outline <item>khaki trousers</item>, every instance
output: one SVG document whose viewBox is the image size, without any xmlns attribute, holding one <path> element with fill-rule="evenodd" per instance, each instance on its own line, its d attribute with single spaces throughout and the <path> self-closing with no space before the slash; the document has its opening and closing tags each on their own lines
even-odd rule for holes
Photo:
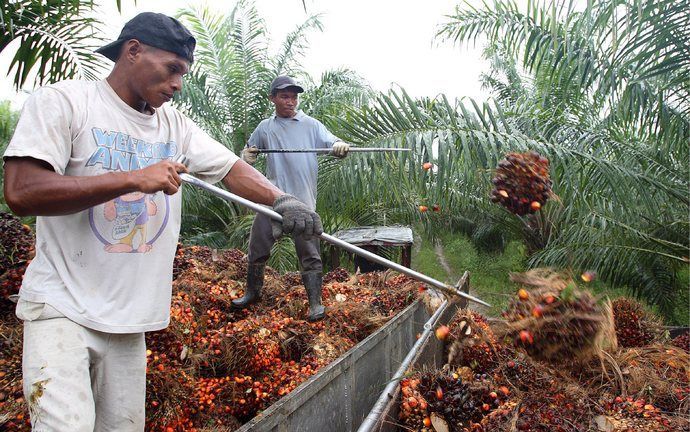
<svg viewBox="0 0 690 432">
<path fill-rule="evenodd" d="M 110 431 L 140 432 L 144 430 L 145 416 L 146 351 L 144 333 L 128 334 L 110 334 L 88 329 L 68 319 L 50 305 L 25 301 L 20 299 L 16 311 L 18 317 L 24 321 L 23 360 L 23 371 L 24 395 L 29 406 L 33 431 L 77 432 Z"/>
</svg>

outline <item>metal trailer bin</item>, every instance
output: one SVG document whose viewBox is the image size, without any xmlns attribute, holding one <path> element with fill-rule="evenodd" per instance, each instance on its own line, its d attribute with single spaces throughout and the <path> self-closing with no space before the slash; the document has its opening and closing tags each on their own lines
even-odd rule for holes
<svg viewBox="0 0 690 432">
<path fill-rule="evenodd" d="M 365 417 L 417 339 L 417 334 L 423 331 L 423 327 L 431 314 L 426 308 L 421 300 L 417 300 L 394 317 L 390 321 L 305 382 L 240 428 L 240 432 L 259 431 L 306 432 L 355 431 Z"/>
</svg>

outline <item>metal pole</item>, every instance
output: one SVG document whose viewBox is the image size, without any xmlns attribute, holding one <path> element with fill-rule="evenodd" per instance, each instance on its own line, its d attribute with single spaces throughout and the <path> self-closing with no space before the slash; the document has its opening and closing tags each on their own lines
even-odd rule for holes
<svg viewBox="0 0 690 432">
<path fill-rule="evenodd" d="M 457 288 L 443 283 L 435 279 L 403 266 L 344 241 L 323 232 L 319 238 L 329 243 L 342 248 L 348 251 L 407 275 L 417 280 L 428 284 L 446 293 L 463 297 L 470 301 L 490 307 L 490 304 L 461 291 Z M 181 173 L 180 177 L 185 182 L 206 190 L 224 199 L 244 206 L 258 213 L 269 217 L 277 221 L 282 221 L 282 216 L 276 212 L 262 205 L 253 202 L 203 181 L 193 176 L 186 173 Z"/>
<path fill-rule="evenodd" d="M 260 153 L 309 153 L 326 154 L 330 154 L 332 150 L 329 148 L 317 148 L 315 149 L 258 149 L 257 152 Z M 348 153 L 367 152 L 407 152 L 412 150 L 408 148 L 357 148 L 351 147 L 348 151 Z"/>
</svg>

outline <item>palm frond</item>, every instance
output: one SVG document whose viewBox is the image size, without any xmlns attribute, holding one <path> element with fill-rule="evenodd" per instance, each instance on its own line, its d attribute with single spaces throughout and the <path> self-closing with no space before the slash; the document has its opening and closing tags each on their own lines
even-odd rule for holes
<svg viewBox="0 0 690 432">
<path fill-rule="evenodd" d="M 440 38 L 458 43 L 475 40 L 480 35 L 487 35 L 492 42 L 500 42 L 512 57 L 521 56 L 523 66 L 537 74 L 548 78 L 548 84 L 575 89 L 605 103 L 604 109 L 616 104 L 618 97 L 630 86 L 637 86 L 635 91 L 639 98 L 657 102 L 646 114 L 657 119 L 655 123 L 665 122 L 673 134 L 679 129 L 687 135 L 688 125 L 688 109 L 687 98 L 658 98 L 659 93 L 687 94 L 687 75 L 690 65 L 687 28 L 690 24 L 690 7 L 683 0 L 649 1 L 635 0 L 634 5 L 626 2 L 599 2 L 582 12 L 574 10 L 571 3 L 553 1 L 543 5 L 537 2 L 529 2 L 524 13 L 513 1 L 497 1 L 490 7 L 477 8 L 470 5 L 459 9 L 437 33 Z M 635 113 L 624 110 L 613 110 L 618 115 L 611 121 L 632 120 Z M 556 9 L 564 11 L 559 14 L 552 13 Z M 638 13 L 624 13 L 633 9 Z"/>
<path fill-rule="evenodd" d="M 532 253 L 537 253 L 532 263 L 568 266 L 592 266 L 597 258 L 592 251 L 605 250 L 618 255 L 602 265 L 602 274 L 618 283 L 642 283 L 621 263 L 642 255 L 649 260 L 659 260 L 672 268 L 687 256 L 688 241 L 679 241 L 688 225 L 676 224 L 679 230 L 666 238 L 651 234 L 657 228 L 688 213 L 688 173 L 679 165 L 660 155 L 647 153 L 644 146 L 620 143 L 607 131 L 590 130 L 571 121 L 556 126 L 545 114 L 516 110 L 512 113 L 502 110 L 500 104 L 450 103 L 444 98 L 414 100 L 401 90 L 376 97 L 373 105 L 349 112 L 340 126 L 348 139 L 361 144 L 406 146 L 415 149 L 411 153 L 388 158 L 384 161 L 376 156 L 362 157 L 343 163 L 338 175 L 349 180 L 328 195 L 327 200 L 342 211 L 345 202 L 364 199 L 366 204 L 380 203 L 383 214 L 395 215 L 394 209 L 403 209 L 397 221 L 433 223 L 433 214 L 416 212 L 417 205 L 438 204 L 452 214 L 465 216 L 458 221 L 471 231 L 477 241 L 490 240 L 500 244 L 500 231 L 508 238 L 523 238 Z M 507 151 L 536 150 L 550 159 L 554 190 L 561 200 L 549 204 L 536 215 L 519 219 L 497 209 L 489 200 L 492 170 Z M 424 161 L 434 162 L 434 169 L 426 172 L 420 168 Z M 567 251 L 577 248 L 575 262 Z M 540 258 L 544 254 L 553 258 L 548 260 Z"/>
<path fill-rule="evenodd" d="M 34 73 L 37 85 L 72 78 L 87 79 L 97 79 L 105 68 L 105 60 L 93 52 L 95 48 L 101 45 L 104 39 L 100 37 L 102 22 L 88 15 L 93 11 L 94 2 L 41 2 L 20 1 L 0 3 L 0 12 L 2 32 L 0 36 L 0 53 L 14 40 L 19 40 L 19 45 L 10 63 L 10 71 L 15 70 L 14 83 L 16 88 L 21 88 Z"/>
</svg>

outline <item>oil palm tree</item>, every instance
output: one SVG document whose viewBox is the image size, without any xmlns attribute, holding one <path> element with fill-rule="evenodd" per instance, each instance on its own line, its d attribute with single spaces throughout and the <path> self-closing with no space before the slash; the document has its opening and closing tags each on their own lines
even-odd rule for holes
<svg viewBox="0 0 690 432">
<path fill-rule="evenodd" d="M 102 22 L 94 16 L 99 6 L 95 1 L 53 0 L 44 1 L 22 0 L 0 0 L 0 52 L 12 47 L 11 43 L 18 40 L 18 46 L 10 65 L 10 71 L 15 70 L 13 81 L 16 88 L 21 88 L 34 73 L 36 85 L 72 78 L 97 79 L 105 69 L 105 61 L 94 53 L 94 49 L 102 44 Z M 121 7 L 121 0 L 116 0 L 118 11 Z"/>
<path fill-rule="evenodd" d="M 528 3 L 525 11 L 509 0 L 501 0 L 476 8 L 468 4 L 459 6 L 438 33 L 439 38 L 461 44 L 483 35 L 502 56 L 505 67 L 492 77 L 497 100 L 480 106 L 472 101 L 450 102 L 444 98 L 413 100 L 400 89 L 379 97 L 374 105 L 351 113 L 342 126 L 351 142 L 406 145 L 418 150 L 413 155 L 400 155 L 396 169 L 375 173 L 353 167 L 349 177 L 356 186 L 338 198 L 344 202 L 370 195 L 390 209 L 408 208 L 407 219 L 422 201 L 438 203 L 452 218 L 454 224 L 481 237 L 502 230 L 505 235 L 524 238 L 535 245 L 530 263 L 597 270 L 604 279 L 628 287 L 669 314 L 679 293 L 688 288 L 678 275 L 686 270 L 690 250 L 688 213 L 690 116 L 687 79 L 690 62 L 690 15 L 686 1 L 591 1 L 583 11 L 574 10 L 568 2 Z M 507 151 L 535 150 L 550 157 L 555 191 L 559 198 L 533 217 L 516 217 L 489 203 L 491 170 Z M 430 159 L 435 169 L 423 172 L 419 164 Z M 417 216 L 424 221 L 434 220 L 428 212 Z"/>
<path fill-rule="evenodd" d="M 685 1 L 613 1 L 590 3 L 584 11 L 576 11 L 564 2 L 553 2 L 543 8 L 531 3 L 523 13 L 511 2 L 501 2 L 493 9 L 460 8 L 439 34 L 457 41 L 471 39 L 479 33 L 488 35 L 534 77 L 529 96 L 504 105 L 516 108 L 526 133 L 544 142 L 567 146 L 592 158 L 591 163 L 582 167 L 582 177 L 569 176 L 571 188 L 561 196 L 570 203 L 561 214 L 560 229 L 547 247 L 532 257 L 533 264 L 568 264 L 583 268 L 596 268 L 606 278 L 617 284 L 625 284 L 668 313 L 680 290 L 687 290 L 686 282 L 678 278 L 680 268 L 687 271 L 688 241 L 688 148 L 690 103 L 687 77 L 690 70 L 690 7 Z M 610 188 L 590 174 L 596 169 L 591 164 L 616 163 L 624 176 L 618 180 L 631 189 L 627 193 Z M 582 195 L 583 182 L 594 183 L 597 187 Z M 626 180 L 631 177 L 642 180 L 638 187 Z"/>
</svg>

